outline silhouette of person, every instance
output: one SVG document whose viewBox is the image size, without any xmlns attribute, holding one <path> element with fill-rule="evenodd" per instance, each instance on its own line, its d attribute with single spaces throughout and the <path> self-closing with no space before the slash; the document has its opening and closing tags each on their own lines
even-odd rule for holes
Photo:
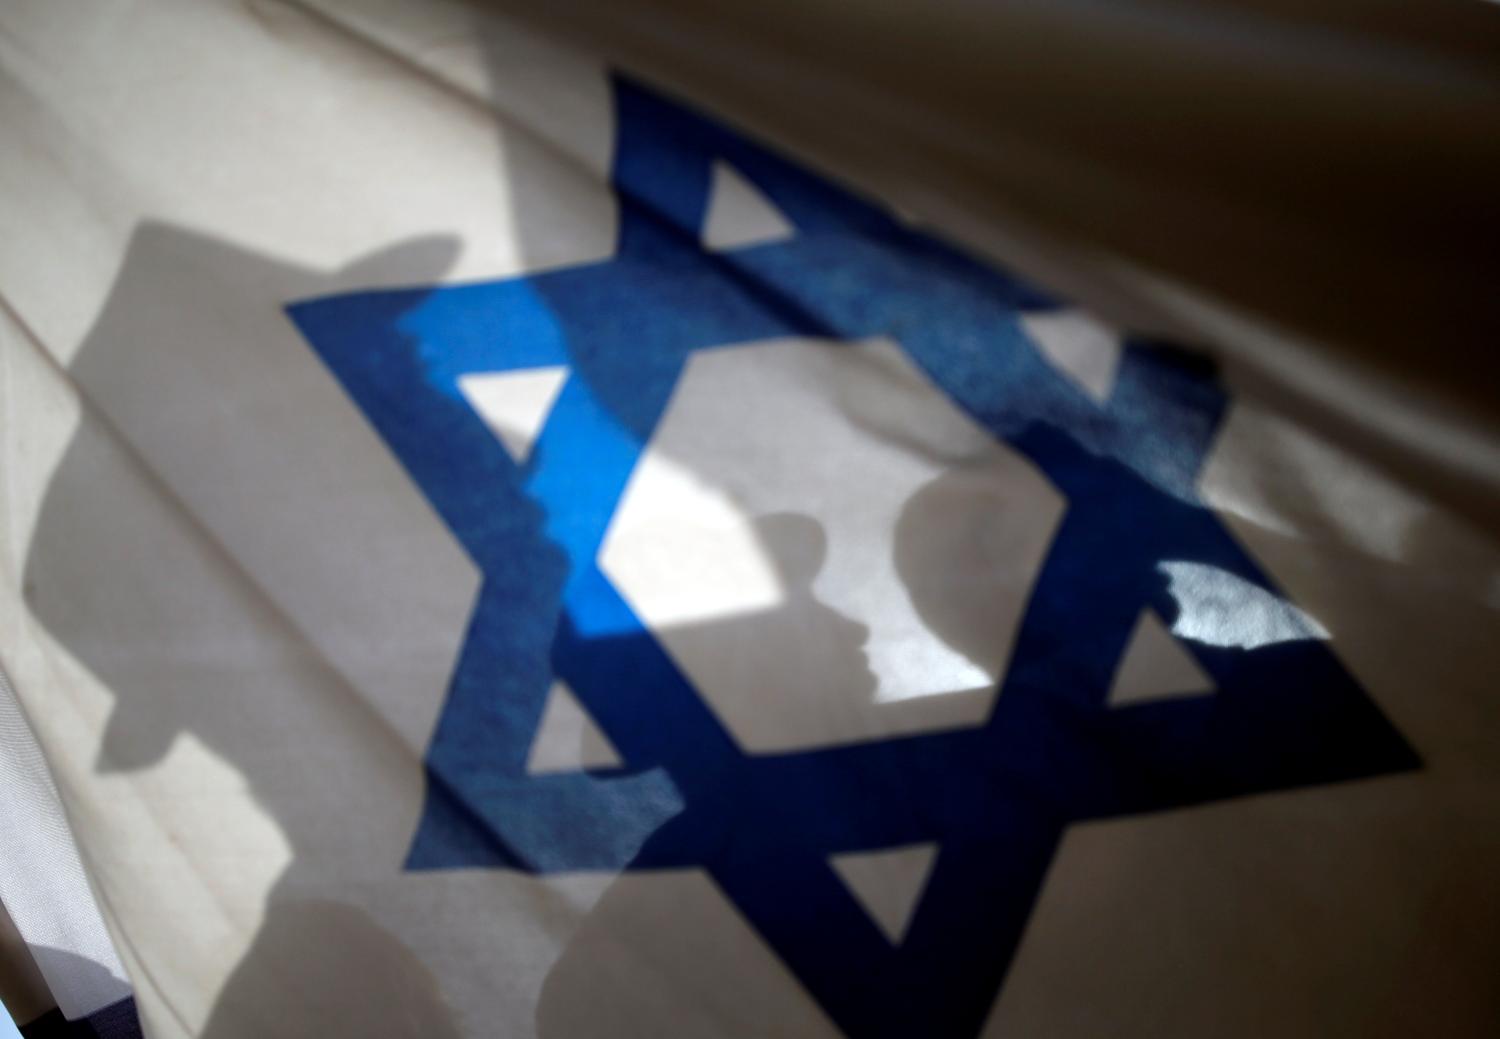
<svg viewBox="0 0 1500 1039">
<path fill-rule="evenodd" d="M 417 956 L 361 906 L 340 900 L 341 881 L 328 866 L 330 832 L 355 845 L 374 843 L 360 830 L 388 823 L 356 807 L 335 816 L 335 800 L 310 787 L 318 739 L 360 742 L 376 760 L 367 773 L 377 777 L 393 763 L 415 767 L 366 704 L 348 710 L 347 689 L 321 654 L 217 542 L 195 527 L 151 475 L 104 428 L 96 413 L 82 423 L 48 486 L 25 569 L 26 598 L 35 618 L 116 697 L 96 760 L 99 772 L 143 772 L 161 764 L 182 734 L 190 734 L 244 777 L 255 800 L 288 844 L 291 857 L 267 896 L 263 921 L 198 1033 L 211 1038 L 355 1035 L 442 1037 L 458 1033 L 438 983 Z M 452 249 L 427 242 L 391 250 L 331 275 L 283 264 L 192 234 L 153 226 L 138 231 L 99 319 L 73 363 L 72 375 L 109 418 L 130 417 L 142 379 L 170 384 L 164 392 L 175 408 L 204 408 L 202 433 L 219 435 L 212 416 L 226 404 L 185 392 L 200 373 L 171 371 L 171 365 L 274 364 L 275 357 L 230 358 L 156 342 L 157 321 L 168 320 L 185 336 L 217 319 L 232 323 L 261 293 L 285 299 L 406 271 L 438 275 Z M 158 940 L 135 958 L 149 971 L 192 973 L 194 964 L 165 962 L 173 954 Z M 190 850 L 210 889 L 225 866 L 195 832 Z M 232 848 L 246 822 L 239 807 L 225 821 L 227 847 Z M 404 833 L 390 842 L 394 874 Z M 157 797 L 188 798 L 190 791 L 157 789 Z M 159 916 L 169 928 L 175 907 L 162 904 Z M 318 732 L 297 731 L 321 711 Z M 287 416 L 286 423 L 315 422 L 316 416 Z M 195 428 L 179 431 L 192 450 Z M 251 420 L 236 435 L 255 435 Z"/>
<path fill-rule="evenodd" d="M 619 876 L 597 903 L 547 977 L 538 1006 L 537 1025 L 539 1036 L 655 1036 L 666 1026 L 685 1034 L 761 1034 L 768 1028 L 799 1021 L 798 1034 L 835 1034 L 822 1014 L 701 874 L 679 874 L 670 882 L 628 872 Z M 744 706 L 774 723 L 762 731 L 786 730 L 823 712 L 865 713 L 877 684 L 863 649 L 869 630 L 818 600 L 813 585 L 828 556 L 824 527 L 805 514 L 786 512 L 757 517 L 752 526 L 782 586 L 783 601 L 771 609 L 663 632 L 663 644 L 690 647 L 691 657 L 734 688 L 727 696 L 749 697 Z"/>
</svg>

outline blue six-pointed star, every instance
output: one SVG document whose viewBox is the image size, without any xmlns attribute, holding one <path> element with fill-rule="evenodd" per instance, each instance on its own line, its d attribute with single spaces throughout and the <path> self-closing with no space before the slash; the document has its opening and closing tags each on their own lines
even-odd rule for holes
<svg viewBox="0 0 1500 1039">
<path fill-rule="evenodd" d="M 611 176 L 620 204 L 618 249 L 610 260 L 490 283 L 357 293 L 289 305 L 294 320 L 481 570 L 482 586 L 427 757 L 428 793 L 407 866 L 422 870 L 487 867 L 536 872 L 703 868 L 841 1029 L 851 1036 L 976 1035 L 995 1000 L 1063 830 L 1071 823 L 1413 768 L 1419 759 L 1322 642 L 1311 637 L 1248 649 L 1191 644 L 1192 655 L 1217 686 L 1212 695 L 1111 707 L 1106 695 L 1141 609 L 1176 615 L 1162 561 L 1199 563 L 1271 592 L 1275 587 L 1195 494 L 1196 478 L 1225 409 L 1225 394 L 1205 363 L 1160 344 L 1127 341 L 1113 389 L 1101 405 L 1047 364 L 1021 327 L 1020 315 L 1056 306 L 1046 295 L 983 265 L 733 133 L 622 79 L 612 81 L 619 136 Z M 1063 492 L 1069 504 L 1033 588 L 991 716 L 981 726 L 810 750 L 754 754 L 743 751 L 600 570 L 597 551 L 622 493 L 692 351 L 792 335 L 852 340 L 886 335 L 975 422 L 1025 456 Z M 902 941 L 893 944 L 836 877 L 829 856 L 933 841 L 939 854 Z M 461 376 L 566 364 L 569 374 L 529 457 L 517 462 L 458 391 Z M 620 767 L 530 776 L 525 764 L 553 680 L 565 681 L 622 757 Z M 714 160 L 730 162 L 787 216 L 796 234 L 775 242 L 710 253 L 699 244 Z"/>
</svg>

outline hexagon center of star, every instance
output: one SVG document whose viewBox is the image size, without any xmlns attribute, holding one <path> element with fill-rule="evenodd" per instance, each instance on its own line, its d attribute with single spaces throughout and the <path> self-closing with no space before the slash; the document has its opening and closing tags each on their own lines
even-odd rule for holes
<svg viewBox="0 0 1500 1039">
<path fill-rule="evenodd" d="M 753 752 L 771 752 L 981 723 L 987 716 L 1034 578 L 1064 508 L 1059 492 L 1030 462 L 974 424 L 886 338 L 856 342 L 792 337 L 694 353 L 629 483 L 600 551 L 599 565 L 743 747 Z"/>
</svg>

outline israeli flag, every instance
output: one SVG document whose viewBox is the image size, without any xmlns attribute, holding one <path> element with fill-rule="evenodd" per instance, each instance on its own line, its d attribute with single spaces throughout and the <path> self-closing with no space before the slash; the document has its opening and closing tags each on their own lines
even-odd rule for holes
<svg viewBox="0 0 1500 1039">
<path fill-rule="evenodd" d="M 0 14 L 0 121 L 0 191 L 16 201 L 0 240 L 4 532 L 0 812 L 9 833 L 0 894 L 18 935 L 0 953 L 39 972 L 18 1015 L 113 1036 L 644 1036 L 1379 1035 L 1395 1021 L 1485 1035 L 1499 856 L 1492 816 L 1500 720 L 1486 707 L 1500 563 L 1495 540 L 1385 472 L 1248 395 L 1201 346 L 1125 329 L 1076 300 L 685 100 L 488 13 L 401 3 L 223 5 L 161 0 L 90 24 L 62 5 Z"/>
</svg>

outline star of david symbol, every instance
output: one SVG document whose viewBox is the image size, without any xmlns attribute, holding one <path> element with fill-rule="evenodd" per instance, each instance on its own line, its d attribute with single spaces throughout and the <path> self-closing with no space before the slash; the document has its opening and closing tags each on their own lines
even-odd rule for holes
<svg viewBox="0 0 1500 1039">
<path fill-rule="evenodd" d="M 1419 759 L 1322 642 L 1310 636 L 1251 647 L 1192 644 L 1193 658 L 1214 681 L 1214 694 L 1120 706 L 1106 702 L 1111 681 L 1142 608 L 1174 617 L 1163 561 L 1203 565 L 1267 593 L 1275 587 L 1196 496 L 1194 484 L 1225 407 L 1224 394 L 1204 365 L 1159 344 L 1127 341 L 1109 397 L 1097 401 L 1043 360 L 1020 318 L 1057 305 L 1045 295 L 897 222 L 885 213 L 713 123 L 619 78 L 613 85 L 619 135 L 611 178 L 620 200 L 618 251 L 609 260 L 490 283 L 361 293 L 292 304 L 289 313 L 483 573 L 482 587 L 426 761 L 429 793 L 407 866 L 420 870 L 487 867 L 534 871 L 703 868 L 845 1034 L 852 1036 L 975 1035 L 993 1004 L 1064 828 L 1073 823 L 1417 767 Z M 886 335 L 975 423 L 1026 457 L 1064 493 L 1068 505 L 1034 586 L 990 718 L 978 726 L 792 752 L 746 753 L 597 565 L 600 545 L 628 481 L 692 352 L 792 335 L 844 341 Z M 925 843 L 939 849 L 901 941 L 882 933 L 829 864 L 831 857 Z M 459 381 L 474 374 L 566 367 L 567 374 L 529 455 L 511 454 L 466 400 Z M 525 767 L 550 687 L 562 679 L 619 753 L 620 765 L 534 776 Z M 710 252 L 700 242 L 713 162 L 729 162 L 784 213 L 794 232 L 776 241 Z"/>
</svg>

